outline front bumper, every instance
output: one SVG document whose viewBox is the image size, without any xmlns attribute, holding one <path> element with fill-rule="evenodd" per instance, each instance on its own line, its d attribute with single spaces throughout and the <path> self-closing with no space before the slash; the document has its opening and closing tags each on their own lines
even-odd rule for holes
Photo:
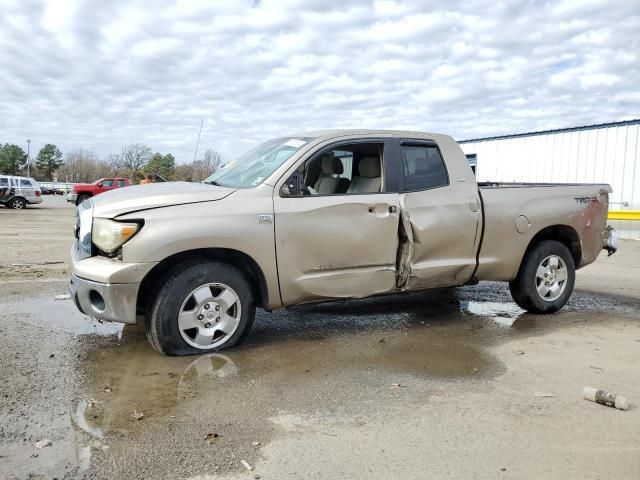
<svg viewBox="0 0 640 480">
<path fill-rule="evenodd" d="M 73 203 L 75 204 L 77 200 L 77 194 L 75 193 L 68 193 L 66 196 L 67 203 L 68 202 Z"/>
<path fill-rule="evenodd" d="M 97 256 L 80 259 L 74 245 L 70 250 L 70 264 L 71 274 L 69 284 L 69 289 L 71 296 L 79 310 L 85 314 L 106 320 L 132 324 L 136 323 L 136 308 L 138 292 L 143 279 L 157 263 L 125 263 L 118 260 Z"/>
<path fill-rule="evenodd" d="M 69 283 L 70 294 L 78 309 L 84 314 L 102 319 L 135 325 L 137 316 L 136 311 L 137 297 L 140 283 L 108 284 L 91 281 L 72 274 Z"/>
</svg>

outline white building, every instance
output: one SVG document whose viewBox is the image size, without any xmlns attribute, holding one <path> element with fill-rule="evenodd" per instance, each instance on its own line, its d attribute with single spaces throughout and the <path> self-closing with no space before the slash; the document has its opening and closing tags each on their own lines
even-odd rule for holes
<svg viewBox="0 0 640 480">
<path fill-rule="evenodd" d="M 609 183 L 614 191 L 610 198 L 610 210 L 633 211 L 637 213 L 611 213 L 610 217 L 636 215 L 640 209 L 640 119 L 629 121 L 510 135 L 463 140 L 460 144 L 471 164 L 475 168 L 478 181 L 572 183 Z M 611 224 L 619 231 L 622 237 L 640 240 L 640 221 L 625 221 L 609 220 Z"/>
</svg>

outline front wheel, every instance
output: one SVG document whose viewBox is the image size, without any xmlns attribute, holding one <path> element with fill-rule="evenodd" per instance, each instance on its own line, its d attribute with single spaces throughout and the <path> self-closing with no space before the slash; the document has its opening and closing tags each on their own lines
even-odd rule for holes
<svg viewBox="0 0 640 480">
<path fill-rule="evenodd" d="M 247 336 L 254 321 L 255 307 L 251 286 L 243 273 L 234 267 L 225 263 L 202 260 L 186 262 L 177 266 L 166 276 L 146 318 L 146 333 L 150 342 L 158 351 L 167 355 L 185 355 L 211 352 L 239 344 Z"/>
<path fill-rule="evenodd" d="M 572 293 L 575 281 L 575 263 L 570 251 L 565 245 L 557 241 L 546 240 L 537 244 L 526 253 L 516 279 L 509 283 L 511 294 L 515 302 L 522 308 L 533 313 L 552 313 L 558 311 L 565 305 Z"/>
</svg>

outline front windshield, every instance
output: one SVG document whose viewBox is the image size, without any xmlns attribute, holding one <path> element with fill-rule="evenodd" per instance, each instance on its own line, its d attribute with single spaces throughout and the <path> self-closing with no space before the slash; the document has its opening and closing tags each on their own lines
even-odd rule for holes
<svg viewBox="0 0 640 480">
<path fill-rule="evenodd" d="M 204 180 L 204 183 L 236 188 L 246 188 L 256 186 L 270 175 L 298 150 L 308 143 L 311 139 L 307 137 L 286 137 L 270 140 L 261 144 L 234 160 L 227 163 L 219 170 Z"/>
</svg>

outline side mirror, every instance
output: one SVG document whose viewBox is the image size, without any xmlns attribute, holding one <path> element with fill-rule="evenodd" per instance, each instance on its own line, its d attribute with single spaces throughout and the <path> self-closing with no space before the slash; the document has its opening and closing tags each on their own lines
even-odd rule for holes
<svg viewBox="0 0 640 480">
<path fill-rule="evenodd" d="M 280 191 L 281 197 L 289 198 L 296 197 L 302 197 L 304 193 L 304 180 L 302 172 L 295 171 L 289 178 L 282 187 Z"/>
</svg>

